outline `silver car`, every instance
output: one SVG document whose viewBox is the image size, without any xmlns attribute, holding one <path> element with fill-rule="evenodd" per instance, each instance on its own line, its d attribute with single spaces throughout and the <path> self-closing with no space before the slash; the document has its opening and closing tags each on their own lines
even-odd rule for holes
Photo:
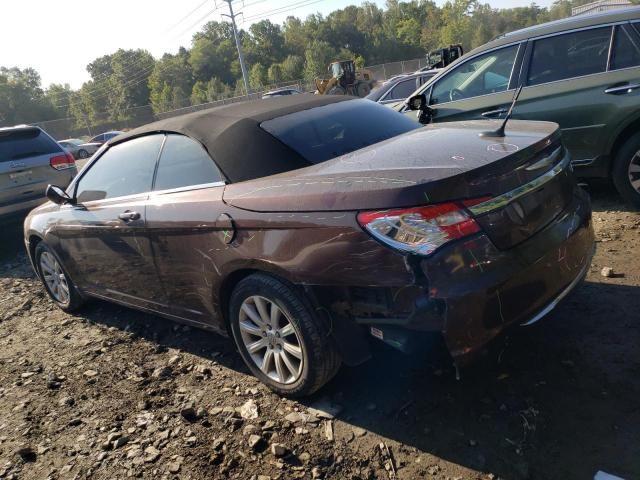
<svg viewBox="0 0 640 480">
<path fill-rule="evenodd" d="M 73 155 L 74 159 L 84 159 L 88 158 L 94 154 L 102 144 L 98 143 L 89 143 L 79 139 L 70 138 L 72 139 L 68 139 L 60 140 L 57 142 L 66 150 Z"/>
<path fill-rule="evenodd" d="M 73 156 L 62 148 L 57 142 L 41 129 L 37 127 L 23 125 L 14 127 L 0 128 L 0 220 L 5 220 L 14 217 L 18 217 L 46 201 L 45 190 L 48 184 L 54 184 L 66 187 L 77 173 L 75 162 Z"/>
</svg>

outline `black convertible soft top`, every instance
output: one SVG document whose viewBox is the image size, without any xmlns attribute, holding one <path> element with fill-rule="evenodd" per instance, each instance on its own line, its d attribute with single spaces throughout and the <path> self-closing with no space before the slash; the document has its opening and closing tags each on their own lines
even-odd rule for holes
<svg viewBox="0 0 640 480">
<path fill-rule="evenodd" d="M 262 122 L 296 112 L 334 103 L 351 100 L 355 97 L 343 96 L 323 96 L 304 94 L 302 95 L 284 96 L 261 100 L 253 100 L 216 107 L 166 119 L 151 123 L 120 135 L 108 143 L 112 145 L 135 137 L 158 132 L 170 132 L 183 134 L 200 142 L 207 150 L 229 181 L 236 182 L 276 174 L 306 166 L 310 163 L 293 150 L 259 127 Z M 243 161 L 250 157 L 251 162 Z"/>
</svg>

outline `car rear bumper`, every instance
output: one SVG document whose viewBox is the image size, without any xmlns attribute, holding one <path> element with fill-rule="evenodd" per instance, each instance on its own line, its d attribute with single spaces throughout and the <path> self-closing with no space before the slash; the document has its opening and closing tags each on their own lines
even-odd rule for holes
<svg viewBox="0 0 640 480">
<path fill-rule="evenodd" d="M 484 234 L 456 244 L 423 261 L 421 267 L 429 282 L 431 300 L 444 303 L 443 334 L 452 355 L 458 364 L 465 364 L 492 339 L 506 328 L 515 325 L 528 325 L 534 323 L 551 311 L 584 277 L 591 263 L 595 242 L 591 221 L 591 209 L 588 195 L 577 187 L 571 204 L 548 226 L 518 246 L 505 250 L 498 250 Z M 433 323 L 433 317 L 415 317 L 409 326 L 420 330 L 422 320 L 430 327 Z"/>
</svg>

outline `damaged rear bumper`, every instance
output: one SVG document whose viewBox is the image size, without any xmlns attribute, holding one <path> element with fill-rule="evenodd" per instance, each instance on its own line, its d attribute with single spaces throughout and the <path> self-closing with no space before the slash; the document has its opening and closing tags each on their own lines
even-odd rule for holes
<svg viewBox="0 0 640 480">
<path fill-rule="evenodd" d="M 410 331 L 441 331 L 455 363 L 461 366 L 469 362 L 495 337 L 509 327 L 534 323 L 551 311 L 584 277 L 591 263 L 595 242 L 591 221 L 591 209 L 588 195 L 580 189 L 576 189 L 572 201 L 562 213 L 543 229 L 519 245 L 505 250 L 499 250 L 485 234 L 480 234 L 448 246 L 430 257 L 419 260 L 414 269 L 423 279 L 422 285 L 411 285 L 397 290 L 394 294 L 394 308 L 405 311 L 410 304 L 410 312 L 404 315 L 388 316 L 354 316 L 356 322 L 367 327 L 373 335 L 390 343 L 384 335 L 396 336 L 402 331 L 410 337 Z"/>
</svg>

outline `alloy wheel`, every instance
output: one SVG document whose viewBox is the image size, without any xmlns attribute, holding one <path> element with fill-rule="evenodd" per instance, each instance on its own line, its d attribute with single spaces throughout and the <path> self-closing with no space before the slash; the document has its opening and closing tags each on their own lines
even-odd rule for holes
<svg viewBox="0 0 640 480">
<path fill-rule="evenodd" d="M 69 286 L 65 275 L 59 263 L 51 253 L 45 251 L 40 256 L 39 262 L 41 271 L 50 293 L 57 302 L 64 304 L 68 303 L 70 298 Z"/>
<path fill-rule="evenodd" d="M 283 310 L 274 302 L 262 296 L 250 296 L 244 300 L 241 306 L 239 316 L 239 326 L 243 344 L 255 364 L 267 377 L 281 384 L 290 384 L 295 382 L 301 375 L 303 363 L 303 356 L 302 343 L 291 321 Z"/>
<path fill-rule="evenodd" d="M 633 156 L 629 164 L 628 171 L 629 180 L 631 185 L 633 189 L 640 193 L 640 150 Z"/>
</svg>

